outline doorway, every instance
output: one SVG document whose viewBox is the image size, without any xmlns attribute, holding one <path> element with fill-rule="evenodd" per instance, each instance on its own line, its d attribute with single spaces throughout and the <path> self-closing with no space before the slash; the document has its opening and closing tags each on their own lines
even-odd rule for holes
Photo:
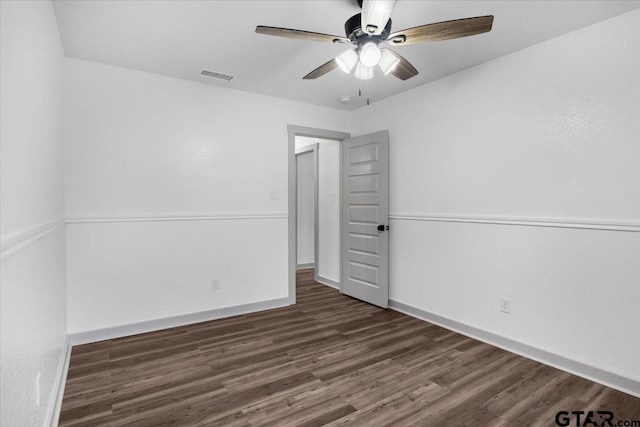
<svg viewBox="0 0 640 427">
<path fill-rule="evenodd" d="M 315 266 L 315 280 L 338 288 L 340 292 L 383 308 L 388 308 L 389 288 L 389 238 L 388 211 L 389 207 L 388 164 L 389 133 L 385 130 L 352 138 L 345 133 L 298 127 L 289 125 L 289 185 L 288 254 L 289 304 L 296 304 L 296 274 L 298 265 L 304 267 Z M 328 140 L 326 147 L 334 146 L 337 150 L 337 168 L 331 168 L 324 180 L 333 180 L 333 186 L 323 185 L 318 173 L 320 140 Z M 323 231 L 320 205 L 336 220 L 327 222 Z M 298 185 L 298 165 L 301 169 L 305 163 L 313 170 L 300 174 L 300 189 Z M 309 218 L 298 218 L 298 209 L 301 213 L 308 212 Z M 314 225 L 314 233 L 301 228 Z M 313 201 L 303 207 L 303 199 Z M 335 276 L 338 280 L 327 278 L 325 274 Z M 304 188 L 303 179 L 309 180 Z M 297 233 L 300 226 L 300 241 Z M 298 245 L 309 245 L 305 249 Z M 300 160 L 296 161 L 296 151 Z M 298 194 L 299 189 L 306 192 Z M 302 157 L 309 153 L 311 157 Z M 313 253 L 313 265 L 310 260 Z M 323 249 L 326 255 L 323 259 Z"/>
<path fill-rule="evenodd" d="M 297 270 L 313 269 L 315 281 L 340 290 L 340 217 L 341 213 L 340 200 L 340 141 L 300 136 L 296 136 L 295 144 L 297 173 L 296 177 L 297 193 Z"/>
<path fill-rule="evenodd" d="M 315 139 L 304 137 L 296 137 L 296 182 L 297 210 L 296 237 L 297 241 L 296 262 L 296 270 L 315 269 L 318 264 L 318 250 L 317 246 L 318 236 L 317 228 L 318 208 L 318 202 L 317 198 L 318 188 L 318 144 Z M 300 141 L 304 138 L 314 142 Z"/>
<path fill-rule="evenodd" d="M 298 164 L 296 158 L 296 139 L 301 147 L 317 144 L 315 150 L 315 163 L 322 162 L 330 156 L 323 156 L 321 143 L 325 142 L 325 155 L 332 149 L 327 147 L 333 145 L 338 157 L 338 165 L 341 165 L 340 142 L 351 136 L 347 133 L 288 125 L 289 168 L 288 217 L 288 295 L 290 304 L 296 304 L 296 273 L 298 265 L 298 184 Z M 315 193 L 313 198 L 315 206 L 313 210 L 314 219 L 313 246 L 313 256 L 316 279 L 322 281 L 323 277 L 322 272 L 326 271 L 323 267 L 328 267 L 332 277 L 324 277 L 325 284 L 333 285 L 339 288 L 341 269 L 339 261 L 336 269 L 337 274 L 331 274 L 331 261 L 327 265 L 326 257 L 323 265 L 322 254 L 326 249 L 322 242 L 326 242 L 326 237 L 322 239 L 317 237 L 324 215 L 317 208 L 324 202 L 339 209 L 341 201 L 340 193 L 340 170 L 338 166 L 336 174 L 332 177 L 336 184 L 337 191 L 327 191 L 323 188 L 317 190 L 317 185 L 322 185 L 319 179 L 314 183 Z M 325 246 L 337 248 L 338 258 L 341 250 L 339 237 L 337 243 Z M 335 236 L 340 236 L 340 221 L 334 225 Z M 305 150 L 301 150 L 300 155 L 305 156 Z M 334 275 L 338 280 L 331 280 Z M 329 202 L 332 197 L 333 192 L 333 203 Z M 316 255 L 320 256 L 316 262 Z M 306 158 L 303 162 L 309 163 Z M 307 229 L 307 239 L 309 234 Z"/>
</svg>

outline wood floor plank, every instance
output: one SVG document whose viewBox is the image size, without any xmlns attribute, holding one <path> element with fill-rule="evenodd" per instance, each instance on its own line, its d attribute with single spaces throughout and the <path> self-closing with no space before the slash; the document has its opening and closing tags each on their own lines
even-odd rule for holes
<svg viewBox="0 0 640 427">
<path fill-rule="evenodd" d="M 615 420 L 640 420 L 640 399 L 544 365 L 392 310 L 384 310 L 343 295 L 334 289 L 314 282 L 314 270 L 308 269 L 297 272 L 297 305 L 73 347 L 60 420 L 60 427 L 77 426 L 320 426 L 324 425 L 389 426 L 471 425 L 496 426 L 554 425 L 557 410 L 602 410 L 615 412 Z"/>
<path fill-rule="evenodd" d="M 339 397 L 317 393 L 298 400 L 290 399 L 286 404 L 282 403 L 278 405 L 269 407 L 259 412 L 254 412 L 247 415 L 252 425 L 271 426 L 283 426 L 316 425 L 321 418 L 325 424 L 329 422 L 347 415 L 357 410 Z"/>
</svg>

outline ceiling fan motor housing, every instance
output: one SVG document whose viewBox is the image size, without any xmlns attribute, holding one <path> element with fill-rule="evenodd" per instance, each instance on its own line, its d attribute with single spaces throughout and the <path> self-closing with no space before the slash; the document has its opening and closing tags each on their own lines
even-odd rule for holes
<svg viewBox="0 0 640 427">
<path fill-rule="evenodd" d="M 350 39 L 353 42 L 357 42 L 358 46 L 360 46 L 368 42 L 373 42 L 377 44 L 387 39 L 390 33 L 392 23 L 392 19 L 389 19 L 382 33 L 378 35 L 371 35 L 364 32 L 361 27 L 361 14 L 359 13 L 348 19 L 345 23 L 345 29 L 346 37 Z"/>
</svg>

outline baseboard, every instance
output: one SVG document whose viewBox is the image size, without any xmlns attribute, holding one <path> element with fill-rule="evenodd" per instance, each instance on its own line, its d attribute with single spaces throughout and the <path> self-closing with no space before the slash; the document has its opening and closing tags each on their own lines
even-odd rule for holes
<svg viewBox="0 0 640 427">
<path fill-rule="evenodd" d="M 640 381 L 634 380 L 609 371 L 538 348 L 453 320 L 423 310 L 394 300 L 389 300 L 389 308 L 420 319 L 484 342 L 522 356 L 601 384 L 640 398 Z"/>
<path fill-rule="evenodd" d="M 340 288 L 340 283 L 330 279 L 320 276 L 318 276 L 317 282 L 325 285 L 339 290 Z"/>
<path fill-rule="evenodd" d="M 136 323 L 89 331 L 70 334 L 71 346 L 79 345 L 155 331 L 213 320 L 283 307 L 290 305 L 289 298 L 280 298 L 271 300 L 258 302 L 188 314 Z"/>
<path fill-rule="evenodd" d="M 64 357 L 61 358 L 56 373 L 57 387 L 53 386 L 56 391 L 55 398 L 50 402 L 46 420 L 50 420 L 47 426 L 54 427 L 58 426 L 64 394 L 66 384 L 66 380 L 69 368 L 71 351 L 72 347 L 70 338 L 67 336 L 66 340 Z"/>
<path fill-rule="evenodd" d="M 311 268 L 315 268 L 315 264 L 313 263 L 303 263 L 301 264 L 297 264 L 296 269 L 297 270 L 307 269 Z"/>
</svg>

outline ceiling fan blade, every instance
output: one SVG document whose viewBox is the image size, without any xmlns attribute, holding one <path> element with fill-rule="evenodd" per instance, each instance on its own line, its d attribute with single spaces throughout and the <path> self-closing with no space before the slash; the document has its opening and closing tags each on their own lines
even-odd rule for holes
<svg viewBox="0 0 640 427">
<path fill-rule="evenodd" d="M 418 71 L 412 64 L 399 54 L 393 50 L 384 48 L 382 51 L 386 51 L 390 53 L 396 57 L 399 61 L 395 68 L 389 73 L 402 80 L 406 80 L 413 77 L 418 74 Z"/>
<path fill-rule="evenodd" d="M 338 65 L 335 59 L 332 59 L 309 73 L 302 79 L 315 79 L 322 76 L 338 67 Z"/>
<path fill-rule="evenodd" d="M 492 25 L 494 17 L 492 15 L 484 16 L 446 21 L 415 27 L 390 34 L 387 41 L 393 45 L 407 45 L 427 41 L 436 41 L 454 39 L 488 32 L 492 29 Z"/>
<path fill-rule="evenodd" d="M 396 3 L 396 0 L 363 0 L 362 4 L 361 27 L 364 32 L 371 35 L 380 35 L 385 28 L 390 18 Z"/>
<path fill-rule="evenodd" d="M 349 39 L 344 37 L 325 34 L 294 29 L 274 27 L 264 26 L 257 26 L 255 32 L 260 34 L 283 37 L 304 40 L 324 42 L 333 42 L 352 43 Z"/>
</svg>

